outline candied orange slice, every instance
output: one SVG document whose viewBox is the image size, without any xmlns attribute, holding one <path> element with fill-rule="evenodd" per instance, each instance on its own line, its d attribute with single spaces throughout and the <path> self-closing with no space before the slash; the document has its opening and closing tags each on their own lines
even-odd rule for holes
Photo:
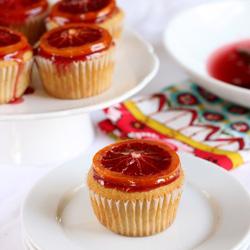
<svg viewBox="0 0 250 250">
<path fill-rule="evenodd" d="M 0 27 L 0 54 L 1 56 L 5 56 L 18 52 L 28 46 L 26 45 L 28 44 L 26 36 L 19 32 L 8 28 L 2 27 Z"/>
<path fill-rule="evenodd" d="M 63 17 L 67 19 L 71 22 L 84 21 L 98 21 L 98 19 L 103 19 L 103 18 L 114 10 L 116 6 L 116 4 L 115 0 L 64 0 L 59 2 L 53 6 L 51 12 L 51 16 L 54 16 Z"/>
<path fill-rule="evenodd" d="M 105 181 L 110 183 L 128 187 L 137 187 L 146 188 L 161 184 L 167 184 L 180 175 L 180 161 L 178 156 L 175 151 L 165 144 L 156 141 L 132 139 L 130 140 L 122 141 L 110 145 L 97 152 L 93 159 L 93 174 Z"/>
<path fill-rule="evenodd" d="M 88 55 L 100 51 L 107 48 L 111 44 L 112 40 L 111 36 L 106 30 L 96 26 L 91 25 L 77 24 L 68 24 L 54 29 L 47 32 L 41 37 L 40 42 L 40 46 L 43 51 L 48 54 L 57 56 L 66 57 L 72 57 Z"/>
<path fill-rule="evenodd" d="M 0 3 L 0 23 L 4 25 L 14 24 L 23 22 L 27 19 L 40 14 L 44 12 L 48 8 L 48 4 L 47 0 L 1 0 Z"/>
</svg>

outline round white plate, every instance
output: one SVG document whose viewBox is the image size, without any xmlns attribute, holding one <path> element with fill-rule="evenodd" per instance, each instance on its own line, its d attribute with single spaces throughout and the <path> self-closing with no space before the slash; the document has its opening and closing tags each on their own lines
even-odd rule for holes
<svg viewBox="0 0 250 250">
<path fill-rule="evenodd" d="M 209 75 L 206 68 L 207 59 L 214 51 L 224 45 L 250 38 L 250 29 L 246 28 L 250 21 L 250 0 L 228 0 L 226 1 L 213 1 L 201 4 L 181 12 L 169 22 L 164 33 L 164 44 L 169 53 L 191 78 L 206 89 L 224 99 L 250 108 L 250 90 L 232 85 L 218 80 Z"/>
<path fill-rule="evenodd" d="M 35 92 L 30 95 L 23 95 L 24 102 L 19 104 L 9 105 L 11 104 L 0 105 L 0 120 L 21 120 L 45 118 L 52 118 L 64 116 L 73 115 L 90 112 L 103 109 L 116 103 L 121 102 L 144 88 L 157 73 L 159 66 L 159 61 L 154 52 L 153 47 L 134 32 L 132 30 L 125 28 L 123 32 L 122 40 L 118 52 L 118 56 L 113 79 L 112 85 L 108 90 L 101 94 L 90 98 L 86 98 L 78 100 L 62 100 L 50 96 L 43 90 L 39 76 L 36 67 L 34 67 L 32 86 L 35 88 Z"/>
<path fill-rule="evenodd" d="M 53 170 L 45 176 L 31 189 L 22 206 L 21 215 L 22 227 L 27 237 L 33 246 L 41 250 L 69 250 L 92 249 L 115 250 L 119 245 L 119 250 L 153 249 L 158 250 L 167 248 L 173 250 L 200 249 L 204 250 L 219 249 L 239 249 L 247 240 L 250 236 L 250 197 L 248 191 L 229 173 L 207 161 L 188 155 L 180 154 L 181 160 L 185 167 L 188 177 L 175 222 L 169 229 L 155 236 L 140 238 L 131 238 L 118 235 L 100 225 L 92 211 L 87 188 L 84 184 L 87 172 L 91 164 L 91 157 L 78 158 Z"/>
</svg>

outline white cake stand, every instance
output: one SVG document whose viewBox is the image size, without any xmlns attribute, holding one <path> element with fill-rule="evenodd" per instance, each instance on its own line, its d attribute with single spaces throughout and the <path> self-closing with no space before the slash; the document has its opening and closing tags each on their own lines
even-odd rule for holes
<svg viewBox="0 0 250 250">
<path fill-rule="evenodd" d="M 36 69 L 34 67 L 32 86 L 36 91 L 32 94 L 23 96 L 24 102 L 17 104 L 8 104 L 0 106 L 0 133 L 2 140 L 0 140 L 0 155 L 1 163 L 30 164 L 41 165 L 69 159 L 79 154 L 88 148 L 94 139 L 94 129 L 89 116 L 89 112 L 100 110 L 116 103 L 121 102 L 135 94 L 146 86 L 155 75 L 159 67 L 159 61 L 152 47 L 134 32 L 125 28 L 123 34 L 122 41 L 119 48 L 118 57 L 114 74 L 113 82 L 111 88 L 104 93 L 94 97 L 77 100 L 63 100 L 54 98 L 45 93 L 41 85 L 40 79 Z"/>
</svg>

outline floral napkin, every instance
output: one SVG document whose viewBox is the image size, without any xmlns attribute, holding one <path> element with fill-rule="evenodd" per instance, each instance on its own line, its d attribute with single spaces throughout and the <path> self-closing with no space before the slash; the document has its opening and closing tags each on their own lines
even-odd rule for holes
<svg viewBox="0 0 250 250">
<path fill-rule="evenodd" d="M 182 82 L 182 83 L 169 87 L 158 93 L 144 97 L 137 97 L 125 102 L 114 105 L 104 110 L 107 116 L 107 119 L 99 123 L 99 128 L 105 133 L 116 138 L 118 140 L 132 138 L 157 140 L 165 143 L 175 150 L 181 152 L 189 153 L 212 162 L 228 170 L 237 167 L 250 160 L 250 132 L 249 128 L 250 124 L 250 110 L 225 101 L 210 93 L 196 84 L 191 82 Z"/>
</svg>

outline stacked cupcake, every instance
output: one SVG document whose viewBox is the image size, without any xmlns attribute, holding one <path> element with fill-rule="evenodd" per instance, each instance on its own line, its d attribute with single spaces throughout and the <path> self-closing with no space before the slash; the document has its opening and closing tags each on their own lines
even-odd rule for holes
<svg viewBox="0 0 250 250">
<path fill-rule="evenodd" d="M 63 0 L 52 6 L 51 11 L 48 16 L 49 9 L 48 2 L 44 0 L 4 0 L 0 2 L 0 25 L 6 27 L 0 28 L 0 54 L 1 58 L 0 75 L 1 79 L 0 86 L 2 90 L 1 95 L 0 103 L 7 103 L 21 96 L 30 83 L 30 77 L 33 59 L 33 51 L 28 42 L 33 46 L 38 40 L 40 44 L 35 47 L 35 59 L 41 78 L 44 89 L 49 94 L 54 97 L 65 99 L 77 99 L 89 97 L 97 95 L 105 91 L 111 86 L 115 63 L 117 43 L 120 39 L 122 30 L 124 15 L 121 9 L 118 8 L 114 0 L 91 0 L 87 1 L 81 0 Z M 45 25 L 44 18 L 46 21 L 47 32 L 45 32 Z"/>
<path fill-rule="evenodd" d="M 124 14 L 116 5 L 115 0 L 105 0 L 99 1 L 95 0 L 87 1 L 80 0 L 76 1 L 70 0 L 62 0 L 53 6 L 50 13 L 46 19 L 46 26 L 49 31 L 44 34 L 40 40 L 40 45 L 37 50 L 36 59 L 43 85 L 46 92 L 55 97 L 65 99 L 77 99 L 95 96 L 105 91 L 111 86 L 115 63 L 117 45 L 116 41 L 120 39 L 123 24 Z"/>
<path fill-rule="evenodd" d="M 110 87 L 112 80 L 115 62 L 115 54 L 116 46 L 107 30 L 96 26 L 90 26 L 82 24 L 69 24 L 67 25 L 61 26 L 45 33 L 40 40 L 40 45 L 37 50 L 36 59 L 43 85 L 47 93 L 58 98 L 67 99 L 76 99 L 94 96 L 101 93 Z"/>
<path fill-rule="evenodd" d="M 47 0 L 0 0 L 0 26 L 4 26 L 7 27 L 12 28 L 21 32 L 28 37 L 28 40 L 31 45 L 35 44 L 39 39 L 41 35 L 45 32 L 44 18 L 47 16 L 49 7 Z"/>
<path fill-rule="evenodd" d="M 50 14 L 46 19 L 46 26 L 48 30 L 70 23 L 75 23 L 94 24 L 98 26 L 108 30 L 111 36 L 115 39 L 120 40 L 121 35 L 123 26 L 124 14 L 122 10 L 116 6 L 115 0 L 103 0 L 99 1 L 95 0 L 90 0 L 86 1 L 80 0 L 76 1 L 70 0 L 62 0 L 53 6 Z"/>
<path fill-rule="evenodd" d="M 26 36 L 19 32 L 5 27 L 0 27 L 0 102 L 1 104 L 10 102 L 18 98 L 23 94 L 30 83 L 31 77 L 31 70 L 33 59 L 33 51 L 31 47 L 28 43 Z"/>
</svg>

